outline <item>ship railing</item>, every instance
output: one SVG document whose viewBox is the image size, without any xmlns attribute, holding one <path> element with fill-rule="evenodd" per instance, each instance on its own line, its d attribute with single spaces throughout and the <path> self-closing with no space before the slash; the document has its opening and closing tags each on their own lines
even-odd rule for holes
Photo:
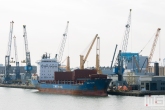
<svg viewBox="0 0 165 110">
<path fill-rule="evenodd" d="M 72 84 L 79 85 L 83 85 L 86 80 L 75 80 L 77 81 L 73 80 L 56 80 L 58 81 L 53 80 L 49 81 L 51 80 L 41 80 L 38 82 L 42 83 L 53 84 Z"/>
</svg>

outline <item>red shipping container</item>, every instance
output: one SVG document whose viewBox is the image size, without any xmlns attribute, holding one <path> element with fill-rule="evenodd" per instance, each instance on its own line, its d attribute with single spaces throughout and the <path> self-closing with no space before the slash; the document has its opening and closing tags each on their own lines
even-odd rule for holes
<svg viewBox="0 0 165 110">
<path fill-rule="evenodd" d="M 73 77 L 75 80 L 79 78 L 90 78 L 89 75 L 93 74 L 97 74 L 97 70 L 92 70 L 86 69 L 80 70 L 82 69 L 78 69 L 73 72 Z"/>
<path fill-rule="evenodd" d="M 99 78 L 103 79 L 101 78 L 106 79 L 107 79 L 107 75 L 101 74 L 94 74 L 90 75 L 91 80 L 92 79 Z"/>
<path fill-rule="evenodd" d="M 54 79 L 57 80 L 73 80 L 73 72 L 55 72 L 54 75 Z"/>
</svg>

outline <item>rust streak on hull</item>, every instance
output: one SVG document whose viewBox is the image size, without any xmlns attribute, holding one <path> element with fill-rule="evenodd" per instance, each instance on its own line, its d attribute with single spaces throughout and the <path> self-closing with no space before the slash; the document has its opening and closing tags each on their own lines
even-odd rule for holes
<svg viewBox="0 0 165 110">
<path fill-rule="evenodd" d="M 44 88 L 46 89 L 40 88 L 37 89 L 41 92 L 52 93 L 59 94 L 63 94 L 74 95 L 78 95 L 93 96 L 108 96 L 107 91 L 105 90 L 98 90 L 92 91 L 86 90 L 88 91 L 75 90 L 71 90 L 57 89 L 49 89 L 51 88 L 48 89 Z"/>
</svg>

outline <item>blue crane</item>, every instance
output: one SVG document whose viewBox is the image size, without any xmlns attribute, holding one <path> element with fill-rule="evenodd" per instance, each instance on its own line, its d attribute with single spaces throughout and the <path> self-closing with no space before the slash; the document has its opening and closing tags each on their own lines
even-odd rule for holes
<svg viewBox="0 0 165 110">
<path fill-rule="evenodd" d="M 122 50 L 119 50 L 118 56 L 117 56 L 115 64 L 114 72 L 117 74 L 118 74 L 118 80 L 121 81 L 123 80 L 123 76 L 122 76 L 124 71 L 123 64 L 124 66 L 123 62 L 124 58 L 122 55 L 123 52 L 124 54 L 127 50 L 127 47 L 128 43 L 129 35 L 131 23 L 131 10 L 132 12 L 131 8 L 130 11 L 127 23 L 125 27 L 126 28 L 123 41 L 122 46 Z"/>
<path fill-rule="evenodd" d="M 26 62 L 25 60 L 26 65 L 24 69 L 25 69 L 26 73 L 25 75 L 25 79 L 30 79 L 31 77 L 31 73 L 32 69 L 30 55 L 30 51 L 28 49 L 28 42 L 27 38 L 26 25 L 23 25 L 23 35 L 25 44 L 25 48 Z"/>
<path fill-rule="evenodd" d="M 67 25 L 64 33 L 63 36 L 60 47 L 58 56 L 56 53 L 56 56 L 55 56 L 58 62 L 60 63 L 62 59 L 64 49 L 67 36 L 68 30 L 69 21 L 67 21 Z"/>
<path fill-rule="evenodd" d="M 17 49 L 16 41 L 16 37 L 14 35 L 14 43 L 15 53 L 15 57 L 16 69 L 15 67 L 16 80 L 20 80 L 20 70 L 18 58 Z"/>
<path fill-rule="evenodd" d="M 13 22 L 14 24 L 13 20 L 11 23 L 10 21 L 10 28 L 9 37 L 8 46 L 7 55 L 5 57 L 5 70 L 4 83 L 11 83 L 11 80 L 10 75 L 9 77 L 11 67 L 10 62 L 11 46 L 12 42 L 13 26 Z"/>
</svg>

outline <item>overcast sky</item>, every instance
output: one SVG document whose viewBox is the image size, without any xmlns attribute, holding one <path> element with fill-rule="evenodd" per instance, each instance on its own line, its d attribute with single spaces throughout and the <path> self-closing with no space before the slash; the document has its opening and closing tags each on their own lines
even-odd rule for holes
<svg viewBox="0 0 165 110">
<path fill-rule="evenodd" d="M 5 56 L 7 52 L 7 46 L 9 38 L 9 27 L 12 20 L 14 21 L 14 26 L 13 33 L 16 37 L 18 54 L 19 61 L 25 59 L 25 51 L 23 35 L 23 25 L 27 25 L 27 36 L 29 45 L 29 49 L 31 53 L 31 59 L 32 65 L 36 65 L 35 61 L 40 60 L 43 53 L 47 52 L 51 54 L 53 58 L 58 51 L 57 51 L 61 41 L 62 36 L 66 27 L 67 21 L 69 21 L 68 35 L 63 56 L 63 61 L 69 54 L 70 58 L 71 67 L 79 67 L 79 55 L 82 54 L 85 56 L 88 48 L 95 35 L 98 34 L 100 38 L 100 66 L 110 66 L 116 44 L 118 44 L 118 48 L 117 53 L 120 48 L 122 40 L 124 36 L 125 28 L 129 13 L 129 9 L 132 9 L 131 28 L 130 35 L 127 48 L 128 52 L 140 52 L 146 44 L 148 45 L 144 49 L 140 55 L 148 56 L 150 53 L 154 38 L 157 28 L 161 28 L 159 39 L 154 53 L 152 61 L 158 61 L 161 57 L 161 65 L 163 62 L 163 58 L 165 58 L 165 51 L 164 53 L 165 41 L 165 12 L 164 14 L 165 6 L 165 0 L 0 0 L 0 56 L 0 63 L 3 64 L 5 63 Z M 84 66 L 95 66 L 96 43 L 95 43 Z M 14 57 L 14 46 L 12 41 L 11 57 Z M 150 40 L 150 43 L 146 43 Z"/>
</svg>

